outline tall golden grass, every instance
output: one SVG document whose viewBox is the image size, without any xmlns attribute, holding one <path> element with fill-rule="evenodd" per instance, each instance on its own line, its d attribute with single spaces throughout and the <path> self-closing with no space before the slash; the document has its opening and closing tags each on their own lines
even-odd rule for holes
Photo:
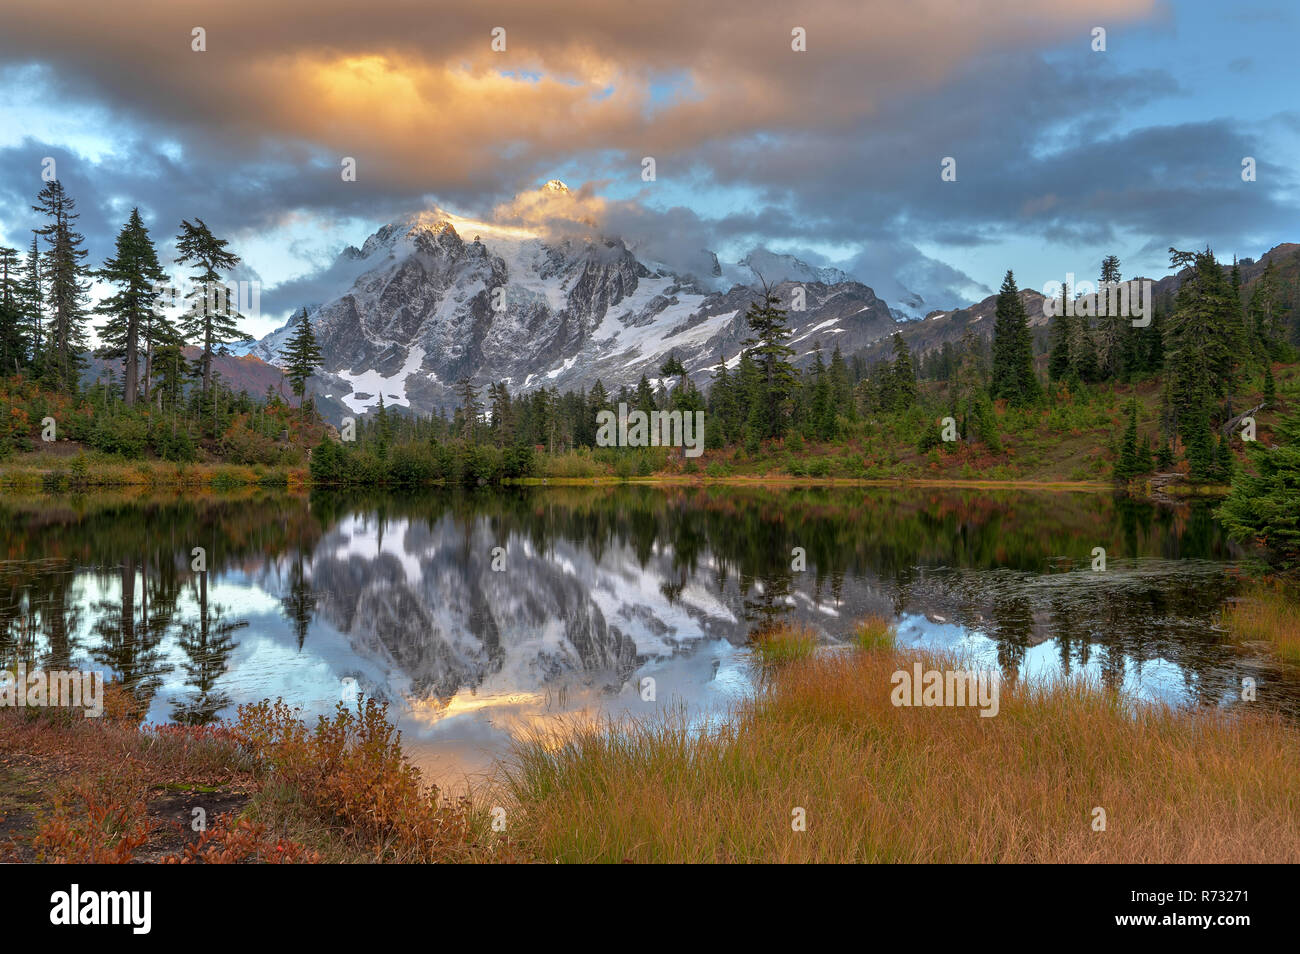
<svg viewBox="0 0 1300 954">
<path fill-rule="evenodd" d="M 1278 586 L 1259 585 L 1223 610 L 1222 623 L 1235 636 L 1241 639 L 1266 641 L 1272 644 L 1282 658 L 1290 662 L 1300 662 L 1300 599 Z"/>
<path fill-rule="evenodd" d="M 890 703 L 891 676 L 920 658 L 926 668 L 953 668 L 952 658 L 879 651 L 821 654 L 777 668 L 755 701 L 741 706 L 728 721 L 698 732 L 680 714 L 658 721 L 522 739 L 505 771 L 514 838 L 541 860 L 579 862 L 1297 862 L 1300 854 L 1300 731 L 1276 719 L 1133 704 L 1086 682 L 1002 686 L 999 714 L 989 719 L 970 708 L 897 708 Z M 803 810 L 807 830 L 793 830 L 798 809 Z M 1094 830 L 1098 808 L 1105 811 L 1105 830 Z"/>
</svg>

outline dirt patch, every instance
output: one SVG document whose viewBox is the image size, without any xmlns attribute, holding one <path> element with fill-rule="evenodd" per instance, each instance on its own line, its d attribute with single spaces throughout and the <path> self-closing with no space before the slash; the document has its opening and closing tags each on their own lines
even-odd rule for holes
<svg viewBox="0 0 1300 954">
<path fill-rule="evenodd" d="M 202 786 L 191 789 L 166 790 L 147 801 L 149 817 L 155 828 L 149 842 L 137 852 L 136 861 L 145 863 L 156 862 L 165 856 L 180 853 L 187 845 L 198 841 L 200 832 L 195 825 L 211 828 L 220 814 L 239 814 L 251 799 L 250 793 L 228 790 L 210 790 Z"/>
<path fill-rule="evenodd" d="M 31 756 L 6 752 L 0 759 L 0 862 L 27 862 L 35 859 L 30 843 L 40 813 L 48 809 L 52 803 L 47 793 L 55 781 L 55 770 L 50 761 Z"/>
</svg>

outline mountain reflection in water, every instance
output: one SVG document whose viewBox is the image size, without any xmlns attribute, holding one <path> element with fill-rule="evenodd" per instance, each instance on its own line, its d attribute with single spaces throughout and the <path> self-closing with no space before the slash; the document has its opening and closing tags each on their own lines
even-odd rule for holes
<svg viewBox="0 0 1300 954">
<path fill-rule="evenodd" d="M 1013 676 L 1088 672 L 1107 685 L 1176 704 L 1237 705 L 1243 676 L 1257 680 L 1260 703 L 1300 715 L 1300 675 L 1259 648 L 1233 646 L 1215 624 L 1235 587 L 1231 567 L 1243 554 L 1226 540 L 1206 504 L 1167 508 L 1091 494 L 859 489 L 623 488 L 542 488 L 480 495 L 275 495 L 140 502 L 110 495 L 0 501 L 6 557 L 0 564 L 0 657 L 48 668 L 96 667 L 121 679 L 147 708 L 149 720 L 202 723 L 233 715 L 237 704 L 278 696 L 312 714 L 328 711 L 353 686 L 390 704 L 415 760 L 439 776 L 487 769 L 515 731 L 551 726 L 563 714 L 639 716 L 679 703 L 695 719 L 718 715 L 751 691 L 753 675 L 744 642 L 752 621 L 785 614 L 812 623 L 832 642 L 850 637 L 854 620 L 871 611 L 898 617 L 902 645 L 958 648 Z M 1097 545 L 1108 552 L 1105 572 L 1089 568 Z M 792 571 L 796 546 L 806 552 L 806 571 Z M 202 548 L 208 572 L 193 571 L 196 546 Z"/>
</svg>

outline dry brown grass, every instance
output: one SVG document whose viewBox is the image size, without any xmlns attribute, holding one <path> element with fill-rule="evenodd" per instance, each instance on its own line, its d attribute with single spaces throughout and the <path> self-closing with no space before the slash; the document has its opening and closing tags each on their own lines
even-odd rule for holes
<svg viewBox="0 0 1300 954">
<path fill-rule="evenodd" d="M 521 742 L 509 775 L 517 838 L 544 860 L 674 862 L 1300 862 L 1300 732 L 1276 719 L 1131 705 L 1090 685 L 1003 686 L 998 716 L 987 719 L 971 708 L 895 708 L 890 701 L 892 673 L 911 666 L 917 656 L 873 651 L 826 654 L 780 667 L 758 699 L 737 711 L 729 725 L 695 733 L 682 718 Z M 953 668 L 954 660 L 922 655 L 926 668 Z M 1106 830 L 1093 831 L 1095 807 L 1106 810 Z M 792 831 L 793 811 L 806 813 L 806 831 Z"/>
<path fill-rule="evenodd" d="M 1224 609 L 1221 623 L 1235 636 L 1241 639 L 1265 641 L 1273 645 L 1282 658 L 1290 662 L 1300 662 L 1300 602 L 1295 595 L 1280 586 L 1261 584 Z"/>
</svg>

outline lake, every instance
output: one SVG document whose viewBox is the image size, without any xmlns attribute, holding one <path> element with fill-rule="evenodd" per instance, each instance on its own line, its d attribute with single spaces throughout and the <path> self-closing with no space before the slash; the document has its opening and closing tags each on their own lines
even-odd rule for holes
<svg viewBox="0 0 1300 954">
<path fill-rule="evenodd" d="M 1237 706 L 1245 676 L 1257 680 L 1260 704 L 1300 717 L 1300 671 L 1280 664 L 1264 647 L 1234 645 L 1216 624 L 1221 608 L 1238 591 L 1237 565 L 1249 555 L 1228 540 L 1205 502 L 1168 507 L 1092 493 L 853 488 L 650 487 L 525 488 L 477 494 L 270 494 L 142 500 L 111 494 L 0 499 L 0 658 L 53 668 L 95 668 L 122 679 L 148 706 L 148 720 L 201 723 L 232 716 L 238 704 L 277 696 L 314 714 L 361 693 L 388 701 L 412 758 L 434 779 L 452 788 L 489 772 L 515 732 L 594 714 L 627 719 L 682 705 L 691 717 L 721 716 L 753 690 L 756 673 L 744 637 L 755 620 L 787 615 L 813 624 L 830 644 L 850 638 L 855 619 L 878 612 L 898 619 L 900 645 L 956 649 L 1013 677 L 1084 673 L 1143 698 L 1190 706 Z M 1105 549 L 1105 570 L 1093 570 L 1096 547 Z"/>
</svg>

